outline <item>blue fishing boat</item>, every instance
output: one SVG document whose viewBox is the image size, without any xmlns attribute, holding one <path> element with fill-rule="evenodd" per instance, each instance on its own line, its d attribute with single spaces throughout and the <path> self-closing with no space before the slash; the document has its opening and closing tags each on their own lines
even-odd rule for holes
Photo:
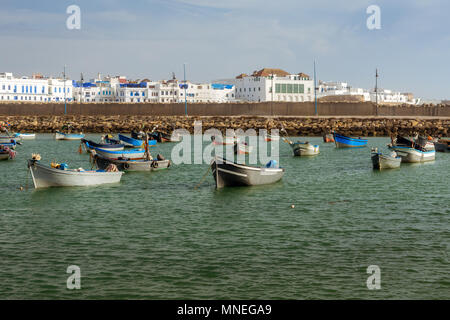
<svg viewBox="0 0 450 320">
<path fill-rule="evenodd" d="M 93 141 L 84 139 L 81 139 L 82 145 L 83 143 L 88 151 L 89 149 L 89 151 L 95 148 L 108 149 L 106 150 L 115 151 L 120 151 L 124 149 L 124 145 L 123 144 L 103 143 L 104 144 L 97 143 Z"/>
<path fill-rule="evenodd" d="M 65 133 L 58 131 L 56 131 L 55 135 L 55 139 L 58 140 L 80 140 L 85 137 L 85 135 L 81 133 L 77 134 L 73 133 Z"/>
<path fill-rule="evenodd" d="M 107 159 L 131 159 L 129 160 L 138 159 L 143 159 L 145 155 L 145 150 L 143 149 L 134 149 L 118 151 L 113 151 L 105 149 L 98 148 L 94 148 L 94 150 L 90 152 L 95 155 L 96 153 Z"/>
<path fill-rule="evenodd" d="M 14 139 L 12 139 L 8 142 L 1 142 L 0 144 L 0 148 L 1 146 L 6 147 L 10 149 L 15 149 L 17 144 L 19 143 Z"/>
<path fill-rule="evenodd" d="M 359 138 L 353 138 L 342 135 L 334 132 L 333 135 L 335 142 L 337 148 L 355 148 L 364 147 L 368 144 L 368 140 Z"/>
<path fill-rule="evenodd" d="M 107 135 L 102 136 L 101 140 L 103 143 L 114 144 L 121 144 L 120 140 L 114 139 L 115 138 L 111 135 L 109 134 L 105 134 Z"/>
<path fill-rule="evenodd" d="M 139 148 L 143 147 L 144 143 L 144 140 L 137 139 L 120 134 L 118 134 L 118 137 L 121 143 L 125 145 L 126 147 Z M 153 146 L 156 145 L 157 141 L 155 140 L 150 140 L 149 142 L 149 146 Z"/>
</svg>

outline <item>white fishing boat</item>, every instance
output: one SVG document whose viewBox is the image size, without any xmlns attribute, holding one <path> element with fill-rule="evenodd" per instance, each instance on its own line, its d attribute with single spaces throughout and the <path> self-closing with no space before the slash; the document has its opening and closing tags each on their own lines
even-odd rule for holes
<svg viewBox="0 0 450 320">
<path fill-rule="evenodd" d="M 40 164 L 40 155 L 33 155 L 32 159 L 28 160 L 28 167 L 30 171 L 35 188 L 59 187 L 90 186 L 116 183 L 120 182 L 123 172 L 118 171 L 117 167 L 112 165 L 106 170 L 89 171 L 81 169 L 68 169 L 66 164 L 47 166 Z"/>
<path fill-rule="evenodd" d="M 308 142 L 301 142 L 299 141 L 294 143 L 290 144 L 293 150 L 294 154 L 294 156 L 314 156 L 319 154 L 320 153 L 319 149 L 319 145 L 315 145 Z"/>
<path fill-rule="evenodd" d="M 291 141 L 287 137 L 283 137 L 283 141 L 289 144 L 293 151 L 295 157 L 296 156 L 314 156 L 319 154 L 320 153 L 319 149 L 319 145 L 315 145 L 308 142 L 309 141 L 303 142 L 299 141 L 295 142 Z"/>
<path fill-rule="evenodd" d="M 284 168 L 280 168 L 275 160 L 271 160 L 265 167 L 253 167 L 241 164 L 218 157 L 216 157 L 211 164 L 212 173 L 216 183 L 216 188 L 219 188 L 235 186 L 252 186 L 270 184 L 279 181 L 283 176 L 285 171 Z"/>
<path fill-rule="evenodd" d="M 409 163 L 417 163 L 430 161 L 434 161 L 436 153 L 433 141 L 417 136 L 415 137 L 407 137 L 398 135 L 400 136 L 395 137 L 391 137 L 391 143 L 387 146 L 392 150 L 393 150 L 402 158 L 402 162 Z"/>
<path fill-rule="evenodd" d="M 17 133 L 14 135 L 16 139 L 18 138 L 24 140 L 32 140 L 36 138 L 36 134 L 32 133 Z"/>
<path fill-rule="evenodd" d="M 77 134 L 69 133 L 65 133 L 58 131 L 56 131 L 55 134 L 55 139 L 58 140 L 81 140 L 85 135 L 81 133 Z"/>
<path fill-rule="evenodd" d="M 427 151 L 420 150 L 415 148 L 403 146 L 392 146 L 392 145 L 388 147 L 394 151 L 402 158 L 402 162 L 409 163 L 417 163 L 430 161 L 434 161 L 436 152 L 435 150 Z"/>
<path fill-rule="evenodd" d="M 387 169 L 395 169 L 400 167 L 402 159 L 403 158 L 399 157 L 395 151 L 392 151 L 389 155 L 385 155 L 380 152 L 379 152 L 377 148 L 373 148 L 372 150 L 371 157 L 373 168 L 378 170 Z"/>
<path fill-rule="evenodd" d="M 13 150 L 8 147 L 1 145 L 0 146 L 0 160 L 10 160 L 14 159 L 16 155 L 16 151 Z"/>
</svg>

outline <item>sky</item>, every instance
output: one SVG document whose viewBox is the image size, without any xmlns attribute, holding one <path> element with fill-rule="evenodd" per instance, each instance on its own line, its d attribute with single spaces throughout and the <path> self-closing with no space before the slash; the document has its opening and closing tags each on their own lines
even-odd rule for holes
<svg viewBox="0 0 450 320">
<path fill-rule="evenodd" d="M 82 72 L 86 80 L 97 75 L 124 75 L 131 79 L 145 79 L 157 80 L 171 78 L 174 71 L 178 79 L 183 79 L 183 64 L 186 63 L 186 76 L 189 81 L 203 82 L 234 77 L 241 73 L 249 73 L 264 68 L 280 68 L 291 73 L 303 72 L 313 76 L 314 59 L 317 66 L 317 78 L 324 81 L 347 81 L 352 87 L 373 88 L 375 83 L 375 68 L 380 69 L 379 87 L 404 92 L 410 92 L 425 99 L 450 99 L 450 18 L 450 1 L 446 0 L 242 0 L 69 0 L 20 0 L 0 0 L 0 72 L 12 72 L 20 77 L 38 72 L 50 76 L 60 76 L 65 64 L 69 78 L 79 79 Z M 65 12 L 70 5 L 78 5 L 81 11 L 81 29 L 69 30 L 65 25 L 70 15 Z M 366 11 L 370 5 L 379 5 L 381 12 L 381 29 L 369 30 L 366 22 L 370 15 Z"/>
</svg>

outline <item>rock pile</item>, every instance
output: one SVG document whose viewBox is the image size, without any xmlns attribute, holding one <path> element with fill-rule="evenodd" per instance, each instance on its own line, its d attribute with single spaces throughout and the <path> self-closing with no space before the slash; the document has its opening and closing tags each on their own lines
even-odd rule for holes
<svg viewBox="0 0 450 320">
<path fill-rule="evenodd" d="M 436 118 L 420 119 L 381 118 L 343 118 L 329 117 L 325 118 L 275 117 L 193 117 L 171 116 L 8 116 L 0 118 L 0 123 L 6 121 L 10 123 L 14 132 L 52 133 L 69 123 L 73 125 L 74 131 L 80 131 L 84 133 L 108 133 L 129 132 L 133 130 L 145 130 L 150 131 L 157 125 L 159 130 L 170 132 L 174 129 L 185 129 L 192 133 L 194 129 L 194 121 L 201 121 L 203 130 L 215 128 L 223 132 L 227 129 L 241 129 L 245 130 L 252 129 L 276 129 L 285 128 L 289 135 L 320 136 L 324 132 L 337 131 L 343 134 L 365 137 L 370 136 L 388 136 L 392 133 L 410 134 L 414 132 L 434 136 L 449 136 L 450 119 L 440 119 Z"/>
</svg>

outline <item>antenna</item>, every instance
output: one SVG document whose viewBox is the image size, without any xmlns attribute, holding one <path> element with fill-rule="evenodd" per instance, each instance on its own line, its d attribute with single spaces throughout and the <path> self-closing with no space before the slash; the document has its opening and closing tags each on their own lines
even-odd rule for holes
<svg viewBox="0 0 450 320">
<path fill-rule="evenodd" d="M 376 80 L 375 86 L 376 102 L 376 114 L 378 117 L 378 81 L 379 73 L 378 75 L 378 70 L 376 67 L 376 76 L 375 74 Z"/>
</svg>

